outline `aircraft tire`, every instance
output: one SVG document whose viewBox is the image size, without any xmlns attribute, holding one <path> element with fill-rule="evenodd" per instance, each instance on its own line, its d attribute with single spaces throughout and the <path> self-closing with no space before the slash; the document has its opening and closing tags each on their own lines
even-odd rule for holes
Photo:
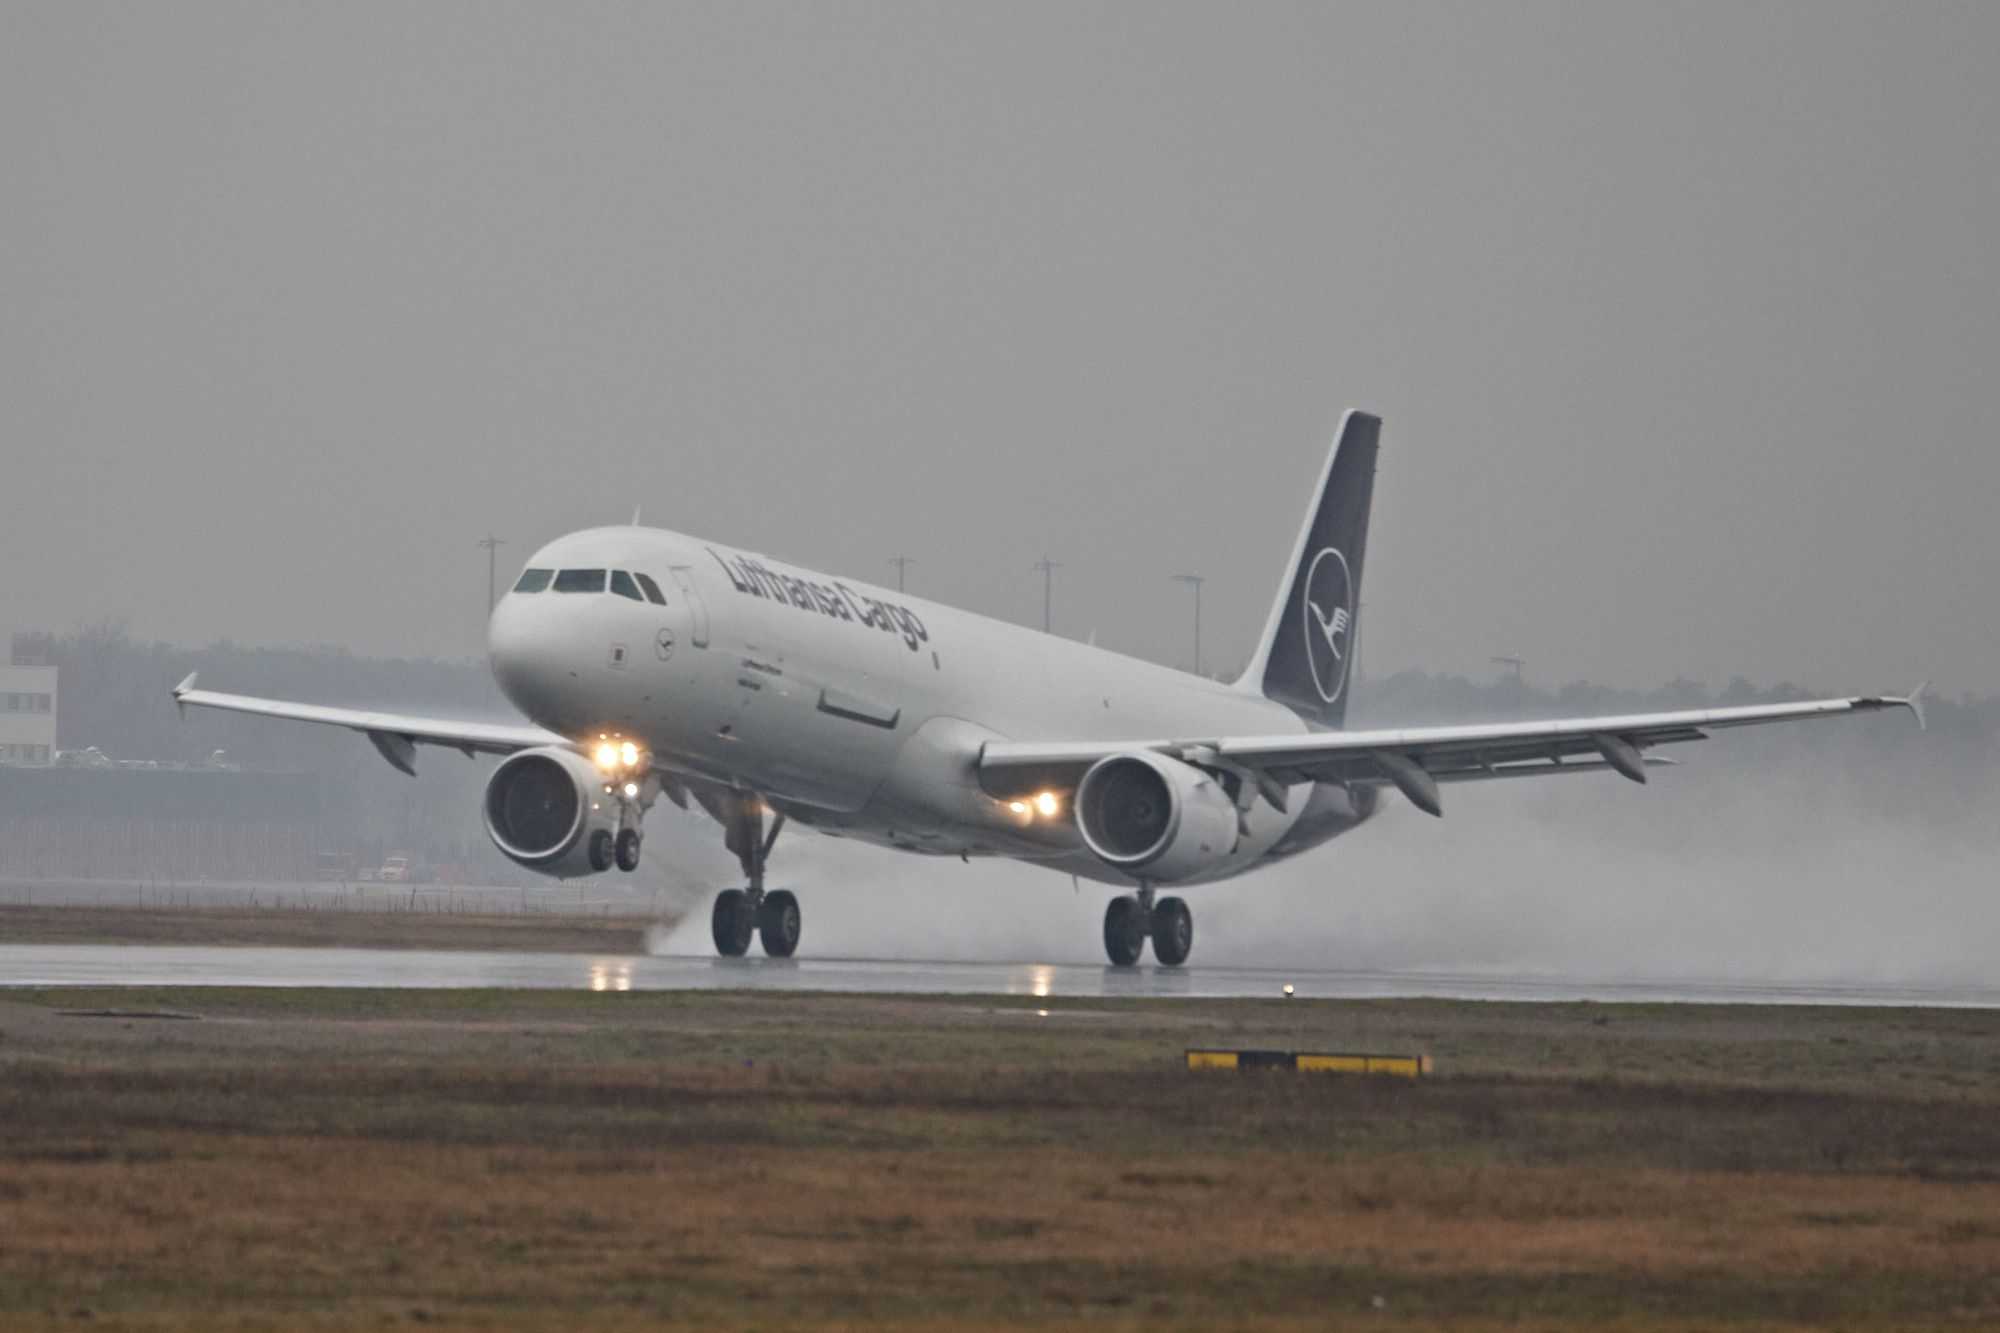
<svg viewBox="0 0 2000 1333">
<path fill-rule="evenodd" d="M 611 868 L 615 857 L 613 836 L 609 830 L 599 829 L 591 833 L 588 848 L 589 863 L 593 871 L 602 872 Z"/>
<path fill-rule="evenodd" d="M 801 912 L 796 896 L 788 890 L 775 890 L 766 894 L 758 910 L 758 929 L 766 955 L 773 958 L 790 958 L 796 950 L 801 932 Z"/>
<path fill-rule="evenodd" d="M 1193 940 L 1192 915 L 1184 900 L 1178 897 L 1165 897 L 1156 902 L 1151 917 L 1151 934 L 1157 962 L 1167 966 L 1178 966 L 1185 962 L 1191 951 Z"/>
<path fill-rule="evenodd" d="M 1109 960 L 1116 966 L 1133 966 L 1140 960 L 1148 930 L 1147 915 L 1134 895 L 1121 895 L 1110 900 L 1107 905 L 1104 922 L 1104 943 Z"/>
<path fill-rule="evenodd" d="M 740 957 L 748 951 L 756 923 L 755 916 L 747 894 L 743 890 L 731 888 L 718 893 L 712 912 L 712 934 L 718 953 L 728 957 Z"/>
<path fill-rule="evenodd" d="M 636 870 L 640 860 L 641 840 L 639 832 L 635 829 L 626 828 L 620 831 L 617 835 L 614 847 L 615 862 L 619 870 L 629 872 Z"/>
</svg>

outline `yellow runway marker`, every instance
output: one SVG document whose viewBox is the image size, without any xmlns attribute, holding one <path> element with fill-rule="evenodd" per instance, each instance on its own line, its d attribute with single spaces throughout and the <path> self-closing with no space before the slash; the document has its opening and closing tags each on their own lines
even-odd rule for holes
<svg viewBox="0 0 2000 1333">
<path fill-rule="evenodd" d="M 1190 1048 L 1184 1053 L 1188 1069 L 1286 1068 L 1304 1072 L 1347 1073 L 1415 1078 L 1432 1073 L 1432 1061 L 1428 1055 L 1403 1055 L 1297 1052 Z"/>
</svg>

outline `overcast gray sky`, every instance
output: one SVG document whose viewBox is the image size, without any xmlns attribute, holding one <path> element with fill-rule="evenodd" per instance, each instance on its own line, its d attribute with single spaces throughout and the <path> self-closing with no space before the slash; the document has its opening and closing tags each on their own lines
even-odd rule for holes
<svg viewBox="0 0 2000 1333">
<path fill-rule="evenodd" d="M 1489 654 L 1519 653 L 1537 679 L 1789 678 L 1830 688 L 2000 689 L 2000 448 L 2000 5 L 960 6 L 10 5 L 0 10 L 0 562 L 0 628 L 58 628 L 116 615 L 148 638 L 336 643 L 367 652 L 464 657 L 478 651 L 489 527 L 512 569 L 541 540 L 629 513 L 819 568 L 893 582 L 888 556 L 910 554 L 913 590 L 1027 623 L 1040 620 L 1039 557 L 1058 559 L 1057 629 L 1142 655 L 1186 661 L 1188 595 L 1167 574 L 1207 574 L 1210 658 L 1239 661 L 1260 623 L 1339 410 L 1364 405 L 1387 418 L 1365 587 L 1368 668 L 1490 673 Z"/>
</svg>

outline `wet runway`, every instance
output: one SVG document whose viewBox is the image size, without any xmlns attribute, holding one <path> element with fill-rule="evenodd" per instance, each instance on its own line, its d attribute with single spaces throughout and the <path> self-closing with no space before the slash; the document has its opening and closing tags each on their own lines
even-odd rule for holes
<svg viewBox="0 0 2000 1333">
<path fill-rule="evenodd" d="M 1138 967 L 836 959 L 766 959 L 297 948 L 61 945 L 0 945 L 0 986 L 195 986 L 649 990 L 716 990 L 1151 998 L 1280 997 L 1288 984 L 1299 997 L 1431 997 L 1482 1000 L 1818 1004 L 2000 1008 L 2000 990 L 1978 987 L 1723 981 L 1620 980 L 1512 974 Z"/>
</svg>

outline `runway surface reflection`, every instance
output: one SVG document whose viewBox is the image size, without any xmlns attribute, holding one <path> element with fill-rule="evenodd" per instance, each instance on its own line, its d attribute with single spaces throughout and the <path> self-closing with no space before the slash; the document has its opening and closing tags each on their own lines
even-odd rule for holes
<svg viewBox="0 0 2000 1333">
<path fill-rule="evenodd" d="M 1634 980 L 1507 974 L 1136 967 L 838 959 L 718 958 L 294 948 L 61 945 L 0 945 L 0 986 L 192 986 L 662 990 L 722 989 L 1082 997 L 1188 998 L 1281 997 L 1289 985 L 1297 997 L 1431 997 L 1480 1000 L 1826 1004 L 2000 1007 L 2000 991 L 1979 987 L 1724 981 Z"/>
</svg>

